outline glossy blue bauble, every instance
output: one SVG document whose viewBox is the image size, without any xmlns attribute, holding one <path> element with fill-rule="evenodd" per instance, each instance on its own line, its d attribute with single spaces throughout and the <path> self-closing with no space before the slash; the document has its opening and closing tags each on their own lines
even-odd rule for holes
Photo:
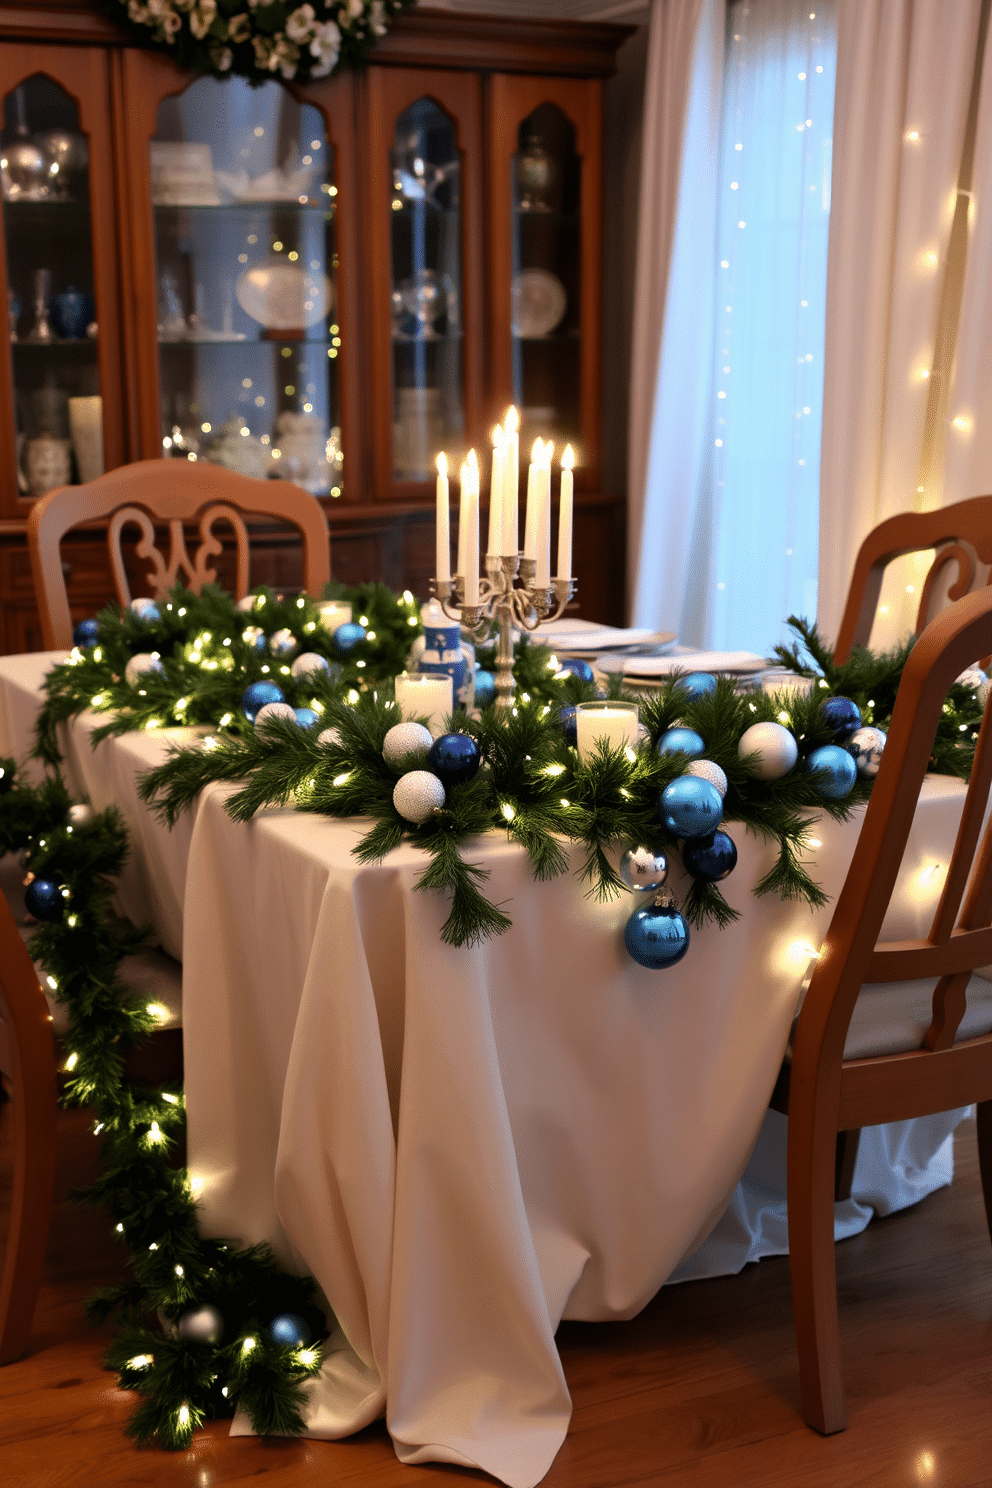
<svg viewBox="0 0 992 1488">
<path fill-rule="evenodd" d="M 99 641 L 99 622 L 94 618 L 88 618 L 78 622 L 73 631 L 73 642 L 77 647 L 84 648 L 94 645 Z"/>
<path fill-rule="evenodd" d="M 823 717 L 833 732 L 835 739 L 840 740 L 861 727 L 862 721 L 860 710 L 853 701 L 844 697 L 836 696 L 826 699 L 822 706 Z"/>
<path fill-rule="evenodd" d="M 568 743 L 577 748 L 577 725 L 576 718 L 577 710 L 575 705 L 565 705 L 558 709 L 558 721 L 562 728 Z"/>
<path fill-rule="evenodd" d="M 693 878 L 706 882 L 715 883 L 725 879 L 736 866 L 738 855 L 734 842 L 725 831 L 718 830 L 709 837 L 698 838 L 685 842 L 682 853 L 683 863 L 686 870 Z"/>
<path fill-rule="evenodd" d="M 715 693 L 717 685 L 717 678 L 712 674 L 705 672 L 693 672 L 675 679 L 675 685 L 681 690 L 692 698 L 709 696 Z"/>
<path fill-rule="evenodd" d="M 309 707 L 303 706 L 295 709 L 297 723 L 302 727 L 309 728 L 318 721 L 318 715 L 315 710 Z"/>
<path fill-rule="evenodd" d="M 353 653 L 366 639 L 366 628 L 356 623 L 348 622 L 336 628 L 333 634 L 333 646 L 340 656 L 346 657 Z"/>
<path fill-rule="evenodd" d="M 722 818 L 723 801 L 718 790 L 707 780 L 695 776 L 683 775 L 671 782 L 660 795 L 658 810 L 659 818 L 663 826 L 674 835 L 683 838 L 706 837 L 715 832 Z"/>
<path fill-rule="evenodd" d="M 280 1344 L 292 1347 L 303 1347 L 310 1341 L 311 1331 L 305 1320 L 297 1314 L 285 1313 L 275 1317 L 269 1325 L 269 1333 L 273 1340 Z"/>
<path fill-rule="evenodd" d="M 688 950 L 690 938 L 689 928 L 684 918 L 673 905 L 660 905 L 652 903 L 635 910 L 625 926 L 624 938 L 627 951 L 637 963 L 649 969 L 663 969 L 679 962 Z"/>
<path fill-rule="evenodd" d="M 475 706 L 480 709 L 486 707 L 495 701 L 496 692 L 495 677 L 491 672 L 483 669 L 477 669 L 475 675 Z"/>
<path fill-rule="evenodd" d="M 267 704 L 284 701 L 283 691 L 274 682 L 263 680 L 250 684 L 242 694 L 241 703 L 242 710 L 248 721 L 254 724 L 257 715 L 261 708 Z"/>
<path fill-rule="evenodd" d="M 570 673 L 584 682 L 590 683 L 594 681 L 593 667 L 586 661 L 579 658 L 567 658 L 563 660 L 559 658 L 559 675 L 563 672 Z"/>
<path fill-rule="evenodd" d="M 839 745 L 827 745 L 813 751 L 804 762 L 806 770 L 815 774 L 817 788 L 824 797 L 834 800 L 846 797 L 852 789 L 857 778 L 857 765 L 851 754 Z"/>
<path fill-rule="evenodd" d="M 481 762 L 480 750 L 474 738 L 462 733 L 451 733 L 440 736 L 433 744 L 428 755 L 427 768 L 440 779 L 447 792 L 451 787 L 471 781 L 478 772 Z"/>
<path fill-rule="evenodd" d="M 25 907 L 35 919 L 46 922 L 58 922 L 63 918 L 65 901 L 61 891 L 61 885 L 54 881 L 36 877 L 25 889 Z"/>
<path fill-rule="evenodd" d="M 659 755 L 680 753 L 694 759 L 704 754 L 706 746 L 702 738 L 696 731 L 684 726 L 676 726 L 668 729 L 661 735 L 655 748 Z"/>
</svg>

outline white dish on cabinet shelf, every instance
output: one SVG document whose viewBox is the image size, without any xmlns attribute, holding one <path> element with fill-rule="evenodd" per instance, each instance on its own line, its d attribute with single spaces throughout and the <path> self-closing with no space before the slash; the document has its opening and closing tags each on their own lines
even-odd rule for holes
<svg viewBox="0 0 992 1488">
<path fill-rule="evenodd" d="M 559 325 L 565 314 L 568 301 L 565 287 L 555 275 L 542 269 L 533 268 L 520 271 L 511 284 L 511 313 L 512 329 L 517 336 L 525 338 L 542 338 L 548 335 Z"/>
<path fill-rule="evenodd" d="M 269 330 L 287 331 L 316 326 L 328 315 L 333 303 L 333 285 L 325 274 L 277 259 L 269 259 L 252 267 L 240 275 L 235 286 L 235 295 L 240 306 L 250 317 Z"/>
</svg>

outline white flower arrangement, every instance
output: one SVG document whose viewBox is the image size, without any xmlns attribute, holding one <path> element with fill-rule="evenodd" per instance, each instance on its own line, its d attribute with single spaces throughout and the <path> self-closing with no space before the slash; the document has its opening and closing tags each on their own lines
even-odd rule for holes
<svg viewBox="0 0 992 1488">
<path fill-rule="evenodd" d="M 273 0 L 107 0 L 112 17 L 125 24 L 144 45 L 167 51 L 179 66 L 219 76 L 231 72 L 257 82 L 273 77 L 304 82 L 329 75 L 339 66 L 362 67 L 370 47 L 386 33 L 391 16 L 413 4 L 415 0 L 306 0 L 302 4 Z"/>
</svg>

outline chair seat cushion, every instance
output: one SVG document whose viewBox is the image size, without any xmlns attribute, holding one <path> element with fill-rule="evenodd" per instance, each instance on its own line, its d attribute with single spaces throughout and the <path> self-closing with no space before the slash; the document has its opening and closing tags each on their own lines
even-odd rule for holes
<svg viewBox="0 0 992 1488">
<path fill-rule="evenodd" d="M 904 982 L 864 985 L 857 1000 L 845 1043 L 844 1058 L 848 1060 L 900 1053 L 921 1047 L 932 1018 L 932 996 L 937 983 L 936 978 Z M 968 985 L 966 1011 L 956 1034 L 955 1042 L 989 1033 L 992 1029 L 992 982 L 975 973 Z"/>
</svg>

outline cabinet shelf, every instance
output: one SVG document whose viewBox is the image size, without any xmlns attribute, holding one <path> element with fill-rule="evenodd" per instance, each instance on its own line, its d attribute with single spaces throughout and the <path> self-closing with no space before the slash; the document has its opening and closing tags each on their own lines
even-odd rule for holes
<svg viewBox="0 0 992 1488">
<path fill-rule="evenodd" d="M 284 347 L 295 348 L 312 347 L 336 350 L 340 353 L 341 348 L 328 338 L 298 338 L 290 335 L 270 337 L 245 338 L 159 338 L 158 343 L 159 348 L 203 349 L 207 348 L 226 349 L 232 348 L 277 350 L 281 352 Z"/>
<path fill-rule="evenodd" d="M 155 217 L 166 219 L 185 213 L 200 215 L 254 216 L 260 214 L 293 216 L 315 219 L 332 220 L 335 214 L 335 204 L 331 202 L 300 202 L 277 199 L 208 204 L 153 203 Z"/>
<path fill-rule="evenodd" d="M 54 338 L 49 341 L 31 341 L 26 338 L 20 339 L 10 344 L 15 355 L 25 350 L 33 355 L 39 352 L 57 351 L 63 353 L 69 351 L 79 352 L 85 350 L 95 351 L 98 345 L 97 338 L 86 338 L 60 339 Z"/>
</svg>

